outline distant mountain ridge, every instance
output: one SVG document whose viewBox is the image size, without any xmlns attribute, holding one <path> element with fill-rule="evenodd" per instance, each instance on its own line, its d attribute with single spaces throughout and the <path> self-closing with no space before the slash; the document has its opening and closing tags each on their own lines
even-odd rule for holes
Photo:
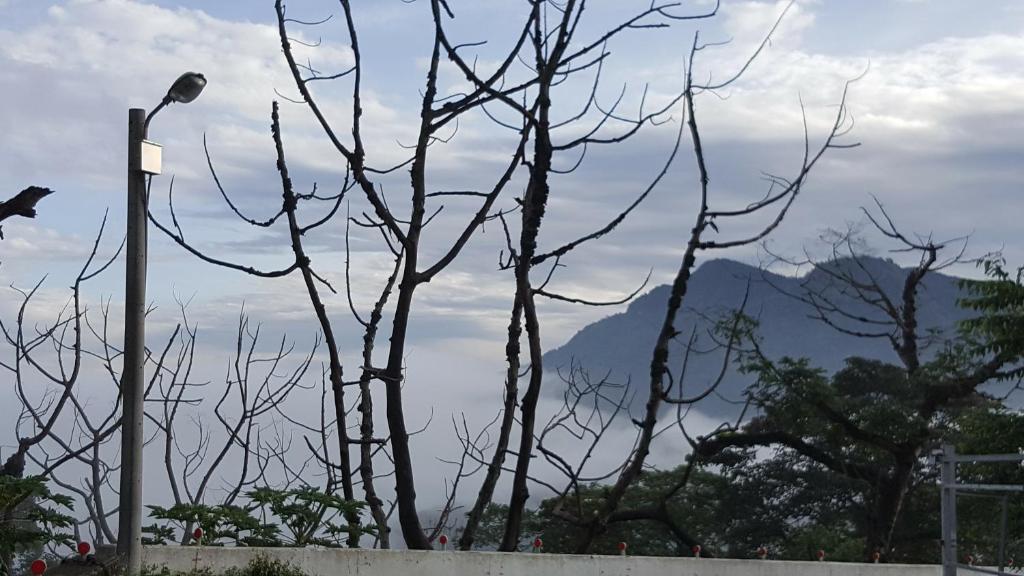
<svg viewBox="0 0 1024 576">
<path fill-rule="evenodd" d="M 782 276 L 731 260 L 717 259 L 704 262 L 693 274 L 677 325 L 683 341 L 695 326 L 702 332 L 711 325 L 705 318 L 717 316 L 740 307 L 748 286 L 747 314 L 759 319 L 764 352 L 772 357 L 808 357 L 814 365 L 832 372 L 841 368 L 846 358 L 857 355 L 896 363 L 898 359 L 885 338 L 858 338 L 843 334 L 822 322 L 809 317 L 814 307 L 785 294 L 797 294 L 806 288 L 824 288 L 830 279 L 829 268 L 815 268 L 803 277 Z M 604 318 L 583 328 L 565 344 L 546 353 L 543 361 L 547 370 L 565 369 L 574 361 L 594 374 L 610 372 L 610 378 L 618 382 L 629 382 L 630 392 L 635 393 L 633 409 L 637 409 L 645 402 L 652 350 L 663 320 L 670 289 L 669 285 L 662 285 L 635 299 L 624 312 Z M 919 335 L 933 330 L 948 331 L 969 314 L 956 304 L 961 295 L 958 278 L 933 272 L 926 277 L 918 294 Z M 855 263 L 851 260 L 842 260 L 826 265 L 842 267 L 857 274 L 870 274 L 897 303 L 908 270 L 889 260 L 863 257 Z M 743 391 L 752 379 L 731 367 L 717 393 L 700 402 L 697 410 L 710 416 L 726 416 L 737 412 Z M 721 366 L 721 355 L 691 356 L 685 390 L 688 395 L 698 392 L 716 376 Z M 876 318 L 881 314 L 851 297 L 841 296 L 836 299 L 854 313 Z M 682 362 L 682 344 L 676 343 L 672 349 L 670 368 L 677 374 Z"/>
</svg>

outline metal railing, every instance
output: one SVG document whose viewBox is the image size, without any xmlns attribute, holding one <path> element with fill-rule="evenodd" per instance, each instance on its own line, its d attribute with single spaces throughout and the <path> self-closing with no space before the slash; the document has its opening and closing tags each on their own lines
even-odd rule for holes
<svg viewBox="0 0 1024 576">
<path fill-rule="evenodd" d="M 1007 526 L 1007 501 L 1010 494 L 1024 492 L 1024 485 L 972 484 L 956 484 L 956 465 L 963 463 L 997 463 L 1024 462 L 1024 454 L 961 455 L 956 453 L 953 445 L 946 444 L 935 455 L 941 474 L 941 515 L 943 576 L 957 576 L 958 569 L 987 574 L 1006 574 L 1005 550 Z M 974 566 L 960 562 L 957 535 L 957 500 L 958 494 L 988 495 L 999 494 L 1002 502 L 1000 520 L 1000 531 L 996 569 Z"/>
</svg>

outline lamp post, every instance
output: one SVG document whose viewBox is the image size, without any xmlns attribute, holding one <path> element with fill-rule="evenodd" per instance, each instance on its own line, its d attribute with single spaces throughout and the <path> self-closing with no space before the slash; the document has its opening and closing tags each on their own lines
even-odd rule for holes
<svg viewBox="0 0 1024 576">
<path fill-rule="evenodd" d="M 163 108 L 172 102 L 189 103 L 199 96 L 206 84 L 203 74 L 187 72 L 176 80 L 160 103 L 147 117 L 145 109 L 129 109 L 128 143 L 127 232 L 124 355 L 121 389 L 123 400 L 121 424 L 122 438 L 117 552 L 128 576 L 137 576 L 141 569 L 142 475 L 142 454 L 144 434 L 145 328 L 145 302 L 147 255 L 147 175 L 159 174 L 161 167 L 161 147 L 147 140 L 149 122 Z"/>
</svg>

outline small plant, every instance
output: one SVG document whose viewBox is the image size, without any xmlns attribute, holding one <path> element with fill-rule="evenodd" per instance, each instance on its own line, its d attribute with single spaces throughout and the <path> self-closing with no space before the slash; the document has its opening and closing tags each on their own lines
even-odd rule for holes
<svg viewBox="0 0 1024 576">
<path fill-rule="evenodd" d="M 167 508 L 156 506 L 149 506 L 151 516 L 159 520 L 170 522 L 170 524 L 153 524 L 142 529 L 147 535 L 143 542 L 148 545 L 162 545 L 174 541 L 189 543 L 209 545 L 222 545 L 229 543 L 239 546 L 280 546 L 279 530 L 276 525 L 262 523 L 252 515 L 249 509 L 237 506 L 180 504 Z M 200 542 L 195 541 L 193 528 L 199 528 L 202 534 Z M 180 541 L 178 537 L 178 533 L 182 534 Z"/>
<path fill-rule="evenodd" d="M 214 573 L 209 568 L 201 568 L 195 569 L 185 572 L 171 570 L 165 566 L 146 565 L 142 569 L 139 576 L 214 576 Z"/>
<path fill-rule="evenodd" d="M 278 490 L 267 488 L 260 488 L 246 494 L 262 518 L 273 517 L 281 519 L 281 545 L 300 547 L 311 545 L 318 545 L 328 547 L 337 547 L 343 544 L 350 531 L 350 526 L 342 521 L 347 513 L 360 512 L 365 504 L 361 502 L 347 500 L 338 495 L 325 493 L 316 488 L 307 487 L 289 490 Z M 354 526 L 359 532 L 356 537 L 374 532 L 375 528 L 368 526 Z"/>
<path fill-rule="evenodd" d="M 301 547 L 311 545 L 338 547 L 344 544 L 352 529 L 345 519 L 346 514 L 359 513 L 365 504 L 354 501 L 310 487 L 284 490 L 262 487 L 246 493 L 249 502 L 248 506 L 202 505 L 182 504 L 169 507 L 149 506 L 151 516 L 162 522 L 145 527 L 144 544 L 157 545 L 175 542 L 220 546 L 226 545 L 272 547 Z M 357 537 L 374 532 L 374 527 L 356 525 Z M 202 532 L 201 542 L 190 536 L 197 526 Z"/>
<path fill-rule="evenodd" d="M 261 555 L 256 555 L 246 566 L 238 568 L 232 568 L 220 574 L 216 574 L 208 568 L 198 568 L 185 572 L 172 571 L 166 567 L 160 567 L 148 566 L 143 568 L 141 576 L 307 576 L 302 570 L 286 562 Z"/>
<path fill-rule="evenodd" d="M 298 568 L 286 562 L 277 559 L 273 559 L 262 555 L 258 555 L 250 561 L 246 567 L 242 568 L 237 568 L 227 571 L 224 576 L 305 576 L 304 572 Z"/>
</svg>

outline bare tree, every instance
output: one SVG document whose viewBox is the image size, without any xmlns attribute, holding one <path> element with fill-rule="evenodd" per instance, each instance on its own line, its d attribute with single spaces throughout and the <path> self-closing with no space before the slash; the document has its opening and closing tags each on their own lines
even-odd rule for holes
<svg viewBox="0 0 1024 576">
<path fill-rule="evenodd" d="M 0 331 L 11 352 L 11 358 L 0 362 L 0 367 L 9 374 L 15 399 L 20 405 L 20 413 L 13 423 L 16 446 L 0 468 L 0 476 L 19 478 L 25 477 L 28 462 L 44 456 L 44 444 L 73 409 L 76 386 L 79 382 L 83 357 L 82 328 L 85 311 L 82 301 L 82 286 L 105 270 L 116 258 L 117 252 L 107 261 L 94 266 L 106 223 L 105 216 L 88 257 L 72 284 L 68 301 L 50 324 L 36 324 L 27 314 L 29 306 L 43 284 L 43 279 L 27 290 L 11 287 L 22 298 L 14 322 L 0 320 Z M 32 217 L 34 203 L 51 192 L 47 189 L 29 189 L 15 198 L 21 205 L 8 203 L 8 213 Z M 5 508 L 0 524 L 10 526 L 17 505 Z M 58 465 L 72 459 L 68 457 L 43 472 L 43 477 Z M 0 565 L 10 566 L 10 558 L 1 558 Z"/>
<path fill-rule="evenodd" d="M 667 27 L 670 22 L 710 18 L 717 13 L 717 5 L 708 12 L 692 15 L 675 14 L 676 3 L 655 3 L 588 40 L 577 35 L 587 4 L 571 0 L 555 8 L 555 17 L 549 21 L 546 1 L 532 2 L 529 40 L 520 58 L 532 73 L 529 105 L 509 106 L 533 127 L 531 158 L 524 160 L 528 176 L 525 194 L 518 201 L 520 217 L 518 242 L 513 243 L 505 216 L 501 216 L 508 240 L 508 256 L 502 267 L 513 271 L 516 287 L 506 346 L 507 368 L 503 414 L 496 445 L 483 482 L 460 539 L 460 548 L 471 549 L 478 523 L 490 503 L 509 448 L 517 404 L 521 431 L 506 529 L 500 549 L 510 551 L 518 546 L 524 509 L 529 496 L 528 483 L 534 448 L 537 407 L 544 375 L 543 352 L 536 302 L 537 296 L 584 305 L 615 305 L 628 301 L 646 286 L 646 281 L 630 295 L 613 302 L 595 302 L 557 292 L 548 287 L 561 263 L 561 258 L 579 246 L 608 234 L 648 197 L 666 173 L 676 153 L 674 148 L 665 166 L 626 209 L 597 230 L 548 251 L 538 250 L 538 238 L 552 189 L 551 176 L 575 172 L 583 162 L 589 147 L 622 143 L 647 125 L 655 124 L 677 104 L 678 98 L 652 110 L 645 110 L 643 100 L 635 117 L 629 117 L 617 111 L 625 94 L 620 94 L 606 110 L 597 102 L 603 66 L 610 55 L 607 44 L 621 34 L 631 30 Z M 593 85 L 584 103 L 565 118 L 555 118 L 556 88 L 573 76 L 593 72 Z M 442 41 L 450 59 L 474 86 L 487 85 L 440 30 Z M 521 339 L 524 326 L 527 340 L 528 382 L 520 402 Z M 534 266 L 552 260 L 551 268 L 539 284 L 530 276 Z M 556 168 L 556 155 L 575 155 L 569 169 Z M 594 123 L 580 134 L 580 126 L 595 115 Z M 498 126 L 513 126 L 487 113 Z M 569 90 L 569 100 L 575 107 L 578 97 Z M 561 142 L 558 136 L 565 131 L 573 134 Z"/>
<path fill-rule="evenodd" d="M 88 258 L 72 284 L 69 302 L 58 314 L 52 325 L 34 329 L 26 325 L 26 310 L 42 284 L 42 280 L 28 291 L 14 288 L 22 297 L 15 324 L 0 321 L 0 328 L 6 342 L 12 349 L 13 359 L 0 363 L 2 368 L 11 374 L 16 393 L 22 404 L 22 413 L 16 423 L 17 448 L 6 460 L 0 471 L 0 475 L 20 477 L 24 474 L 27 454 L 34 447 L 50 436 L 65 409 L 72 400 L 74 388 L 79 378 L 82 361 L 82 326 L 84 311 L 81 299 L 82 285 L 101 273 L 113 262 L 120 250 L 104 263 L 94 269 L 93 266 L 107 220 L 105 215 Z M 57 390 L 53 395 L 44 394 L 41 401 L 28 391 L 26 379 L 34 373 Z M 54 350 L 52 362 L 40 357 L 49 347 Z M 27 426 L 31 432 L 22 435 L 22 426 Z"/>
<path fill-rule="evenodd" d="M 171 505 L 207 506 L 230 506 L 247 501 L 248 491 L 273 485 L 280 489 L 311 484 L 306 470 L 314 467 L 315 458 L 290 449 L 295 431 L 314 430 L 323 435 L 325 454 L 327 435 L 334 425 L 324 414 L 330 404 L 324 394 L 316 393 L 322 402 L 321 421 L 316 428 L 285 416 L 286 406 L 296 392 L 310 393 L 317 387 L 303 383 L 320 342 L 316 340 L 306 354 L 292 362 L 295 346 L 283 338 L 273 348 L 262 345 L 260 326 L 253 327 L 244 313 L 239 316 L 234 353 L 226 363 L 226 374 L 221 388 L 197 379 L 194 370 L 198 327 L 189 321 L 186 305 L 181 305 L 182 320 L 170 333 L 162 347 L 147 355 L 152 371 L 146 385 L 147 418 L 157 428 L 145 444 L 160 453 Z M 85 393 L 76 386 L 67 394 L 67 408 L 59 423 L 49 428 L 27 454 L 35 473 L 45 477 L 82 503 L 80 526 L 85 526 L 96 544 L 117 541 L 108 519 L 118 511 L 107 504 L 116 492 L 116 441 L 120 426 L 120 382 L 117 361 L 122 355 L 109 338 L 109 304 L 101 307 L 102 321 L 98 323 L 83 312 L 83 325 L 98 345 L 80 345 L 82 361 L 95 361 L 109 377 L 108 386 L 118 394 L 110 404 L 96 401 L 97 386 L 87 386 Z M 26 419 L 39 420 L 52 411 L 53 398 L 41 405 L 26 395 L 20 396 Z M 66 339 L 56 335 L 49 338 L 54 349 L 73 349 Z M 337 487 L 337 476 L 329 474 L 324 490 L 332 493 Z M 191 525 L 185 524 L 182 543 L 190 539 Z M 214 424 L 209 424 L 206 414 L 212 414 Z"/>
<path fill-rule="evenodd" d="M 330 75 L 321 75 L 312 67 L 298 62 L 292 50 L 293 40 L 288 33 L 288 24 L 310 24 L 287 17 L 283 0 L 276 3 L 282 48 L 300 94 L 349 168 L 352 186 L 362 191 L 372 206 L 374 214 L 357 223 L 380 231 L 402 269 L 395 279 L 389 280 L 371 317 L 380 315 L 390 296 L 391 286 L 397 282 L 397 298 L 386 365 L 381 369 L 366 361 L 360 383 L 362 416 L 360 445 L 373 444 L 369 380 L 381 380 L 386 392 L 391 455 L 394 461 L 399 515 L 406 541 L 412 548 L 429 548 L 416 511 L 414 482 L 405 417 L 401 401 L 404 354 L 413 294 L 418 286 L 430 281 L 456 258 L 478 227 L 485 221 L 498 196 L 510 180 L 520 160 L 528 127 L 524 127 L 524 137 L 490 192 L 479 194 L 484 200 L 466 224 L 464 230 L 433 265 L 421 266 L 419 255 L 422 233 L 433 218 L 427 216 L 426 168 L 429 147 L 447 138 L 440 134 L 456 125 L 458 116 L 496 97 L 487 91 L 498 84 L 503 73 L 514 61 L 514 49 L 486 88 L 440 103 L 438 99 L 437 73 L 441 55 L 440 37 L 436 34 L 424 92 L 419 131 L 411 158 L 395 167 L 377 170 L 368 166 L 361 133 L 361 57 L 352 8 L 347 0 L 341 2 L 355 64 L 351 69 Z M 291 265 L 277 270 L 265 271 L 211 257 L 189 244 L 174 219 L 174 230 L 157 224 L 182 246 L 208 262 L 262 277 L 281 277 L 297 270 L 302 274 L 331 357 L 331 381 L 335 401 L 342 486 L 346 499 L 354 498 L 348 439 L 341 363 L 330 320 L 318 292 L 317 283 L 327 283 L 314 272 L 302 245 L 302 235 L 331 220 L 349 187 L 348 182 L 334 199 L 335 207 L 312 225 L 300 226 L 294 217 L 298 201 L 320 199 L 315 192 L 305 195 L 293 194 L 284 159 L 275 103 L 274 134 L 285 198 L 281 210 L 268 220 L 243 219 L 256 226 L 269 227 L 281 216 L 286 214 L 295 258 Z M 317 80 L 336 80 L 346 77 L 353 79 L 351 143 L 343 143 L 318 105 L 309 86 Z M 412 191 L 408 218 L 397 217 L 378 191 L 374 177 L 408 165 L 412 171 Z M 372 484 L 372 463 L 363 449 L 362 480 L 375 519 L 382 525 L 383 511 Z M 371 356 L 380 320 L 363 323 L 367 336 L 364 356 Z M 441 3 L 433 2 L 432 10 L 435 21 L 441 18 Z M 226 196 L 233 210 L 242 216 Z"/>
<path fill-rule="evenodd" d="M 701 208 L 672 290 L 665 322 L 652 359 L 651 388 L 643 421 L 636 421 L 639 429 L 636 445 L 628 460 L 612 474 L 619 475 L 597 517 L 574 519 L 587 529 L 578 549 L 583 553 L 608 522 L 645 518 L 671 523 L 663 504 L 685 484 L 686 474 L 658 508 L 642 511 L 618 511 L 622 496 L 639 475 L 657 430 L 658 414 L 662 404 L 690 405 L 711 394 L 724 377 L 735 342 L 736 329 L 729 335 L 721 374 L 702 392 L 692 397 L 682 396 L 682 373 L 674 383 L 668 367 L 668 344 L 678 336 L 675 323 L 698 252 L 758 243 L 780 224 L 816 162 L 829 148 L 844 147 L 834 141 L 846 132 L 845 92 L 832 128 L 824 143 L 813 153 L 808 142 L 799 172 L 791 179 L 769 176 L 771 187 L 764 198 L 738 210 L 713 210 L 709 204 L 707 169 L 694 111 L 694 95 L 725 88 L 738 79 L 767 43 L 779 21 L 740 71 L 724 82 L 704 85 L 693 82 L 692 69 L 696 53 L 704 48 L 695 37 L 683 92 L 665 108 L 648 113 L 642 110 L 624 134 L 600 137 L 597 132 L 607 120 L 627 121 L 612 108 L 606 112 L 594 103 L 605 51 L 588 63 L 598 69 L 587 109 L 594 104 L 603 114 L 595 129 L 564 144 L 552 143 L 552 130 L 567 124 L 550 121 L 551 88 L 576 70 L 561 59 L 573 60 L 576 53 L 567 56 L 562 42 L 572 38 L 584 7 L 571 1 L 560 7 L 554 32 L 538 18 L 534 23 L 533 43 L 538 96 L 531 108 L 520 111 L 535 124 L 527 190 L 521 202 L 522 225 L 518 247 L 508 241 L 509 259 L 506 266 L 515 270 L 517 289 L 506 349 L 507 363 L 505 413 L 497 447 L 460 543 L 464 550 L 472 545 L 474 529 L 488 503 L 503 465 L 512 419 L 510 415 L 517 401 L 520 360 L 519 338 L 525 321 L 529 351 L 529 383 L 520 405 L 521 435 L 506 528 L 500 549 L 510 551 L 519 547 L 521 518 L 528 495 L 529 470 L 535 444 L 534 425 L 543 372 L 539 324 L 533 298 L 538 295 L 570 302 L 593 305 L 602 304 L 559 294 L 547 288 L 563 256 L 578 246 L 611 232 L 661 180 L 678 150 L 684 126 L 688 126 L 700 176 Z M 536 241 L 550 189 L 553 153 L 586 145 L 622 142 L 646 123 L 653 122 L 679 100 L 683 102 L 687 124 L 680 124 L 680 134 L 664 168 L 630 206 L 599 230 L 545 253 L 536 253 Z M 716 232 L 727 220 L 758 214 L 767 209 L 777 210 L 767 226 L 749 237 L 713 242 L 704 238 L 708 227 Z M 672 16 L 665 12 L 667 6 L 651 6 L 651 10 L 611 31 L 602 41 L 625 29 L 666 26 L 664 22 L 646 24 L 640 19 L 653 15 L 668 19 L 698 19 L 713 16 L 715 11 L 694 16 Z M 547 460 L 569 477 L 569 487 L 579 484 L 579 472 L 551 450 L 540 450 Z M 542 285 L 534 287 L 529 276 L 533 266 L 550 259 L 555 260 Z M 669 526 L 685 544 L 694 541 L 680 526 Z M 469 67 L 455 54 L 451 56 L 465 72 Z M 573 414 L 577 405 L 566 403 L 565 414 Z M 591 432 L 595 442 L 604 434 Z M 578 121 L 583 115 L 574 115 L 570 121 Z M 626 302 L 635 292 L 617 303 Z M 466 77 L 478 83 L 469 72 Z M 674 397 L 674 384 L 680 396 Z"/>
<path fill-rule="evenodd" d="M 626 31 L 667 27 L 671 22 L 704 19 L 717 14 L 717 6 L 701 14 L 682 14 L 677 3 L 654 3 L 591 38 L 581 38 L 586 2 L 531 0 L 511 44 L 485 66 L 465 55 L 480 42 L 458 43 L 447 32 L 455 13 L 447 0 L 429 0 L 430 42 L 414 140 L 404 161 L 380 166 L 377 151 L 365 148 L 363 110 L 364 70 L 355 12 L 349 0 L 340 0 L 341 26 L 352 55 L 352 67 L 329 74 L 297 56 L 295 46 L 308 44 L 290 35 L 292 27 L 325 26 L 331 19 L 303 20 L 288 16 L 284 0 L 276 0 L 279 39 L 299 97 L 281 97 L 306 106 L 346 167 L 346 179 L 335 196 L 294 193 L 284 155 L 278 107 L 274 104 L 272 131 L 283 191 L 281 208 L 263 221 L 245 216 L 226 194 L 210 162 L 215 181 L 230 209 L 251 225 L 266 229 L 285 221 L 293 257 L 289 265 L 270 271 L 213 257 L 186 239 L 171 206 L 171 226 L 155 223 L 177 243 L 206 262 L 264 278 L 279 278 L 297 271 L 302 277 L 328 350 L 338 452 L 336 465 L 322 453 L 316 460 L 340 476 L 343 495 L 351 500 L 356 483 L 361 483 L 383 546 L 388 545 L 384 504 L 375 487 L 374 454 L 386 454 L 393 465 L 397 515 L 408 547 L 430 549 L 433 530 L 425 530 L 419 518 L 403 388 L 409 328 L 417 289 L 445 272 L 485 223 L 499 219 L 505 231 L 508 254 L 500 266 L 514 274 L 515 294 L 508 331 L 504 403 L 496 442 L 459 546 L 471 548 L 476 524 L 492 497 L 508 454 L 515 456 L 510 507 L 501 549 L 514 550 L 520 537 L 523 510 L 529 496 L 531 459 L 538 448 L 537 411 L 544 371 L 537 296 L 585 305 L 619 304 L 628 301 L 645 285 L 615 302 L 593 302 L 549 287 L 564 257 L 579 246 L 609 234 L 659 185 L 675 157 L 688 126 L 700 173 L 701 208 L 678 275 L 652 365 L 648 416 L 640 423 L 636 451 L 621 468 L 607 506 L 598 518 L 582 520 L 590 535 L 581 546 L 584 550 L 616 511 L 623 492 L 639 474 L 653 439 L 659 407 L 671 399 L 672 384 L 666 382 L 669 341 L 676 337 L 675 319 L 698 251 L 754 244 L 780 225 L 811 169 L 844 129 L 845 109 L 842 105 L 827 141 L 813 154 L 808 143 L 801 167 L 794 178 L 772 177 L 768 195 L 743 209 L 715 211 L 709 207 L 707 172 L 694 113 L 694 94 L 726 88 L 748 68 L 749 61 L 731 78 L 715 84 L 695 84 L 687 71 L 683 90 L 668 102 L 651 109 L 642 101 L 636 116 L 620 113 L 621 94 L 606 108 L 599 103 L 598 91 L 609 42 Z M 623 142 L 646 126 L 663 122 L 681 102 L 688 124 L 680 123 L 678 135 L 663 168 L 638 189 L 634 200 L 610 220 L 589 233 L 547 251 L 537 246 L 552 188 L 551 175 L 575 171 L 590 148 Z M 349 224 L 376 233 L 395 259 L 366 320 L 353 298 L 349 258 L 344 265 L 349 310 L 364 330 L 359 380 L 345 382 L 334 327 L 320 290 L 335 290 L 313 266 L 303 241 L 306 234 L 334 219 L 349 190 L 358 190 L 370 209 L 346 221 L 346 253 Z M 459 120 L 476 111 L 512 132 L 505 159 L 482 191 L 464 185 L 436 191 L 429 186 L 434 147 L 448 143 L 457 133 Z M 751 237 L 725 241 L 706 240 L 706 232 L 731 219 L 777 210 L 770 224 Z M 345 82 L 350 88 L 348 134 L 342 134 L 313 89 L 325 82 Z M 562 119 L 555 116 L 555 89 L 570 77 L 593 72 L 593 87 L 580 107 Z M 432 246 L 428 227 L 446 206 L 438 202 L 469 200 L 476 203 L 455 226 L 455 239 Z M 407 203 L 388 200 L 382 189 L 388 176 L 403 169 L 409 170 Z M 387 438 L 376 438 L 372 412 L 375 383 L 385 388 Z M 349 438 L 344 388 L 359 386 L 359 437 Z M 451 64 L 469 83 L 446 95 L 438 77 L 442 64 Z M 522 171 L 526 190 L 510 210 L 499 208 L 498 200 Z M 316 200 L 326 202 L 329 208 L 308 225 L 298 223 L 298 207 Z M 520 397 L 521 338 L 525 330 L 528 360 L 526 388 Z M 374 360 L 378 336 L 389 338 L 382 363 Z M 573 167 L 561 170 L 555 162 L 559 154 L 574 155 Z M 358 470 L 350 463 L 349 444 L 361 446 Z M 552 265 L 541 281 L 533 276 L 533 268 L 544 263 Z M 510 450 L 513 429 L 518 422 L 520 433 L 517 451 Z M 392 315 L 390 331 L 382 332 L 380 324 L 388 311 Z M 695 40 L 689 64 L 703 47 Z M 510 221 L 518 213 L 518 231 Z M 440 254 L 426 263 L 424 254 Z M 767 36 L 751 61 L 769 41 Z M 589 118 L 594 124 L 580 131 Z"/>
<path fill-rule="evenodd" d="M 578 552 L 586 552 L 596 537 L 616 518 L 661 520 L 657 511 L 632 511 L 620 509 L 622 498 L 641 473 L 658 431 L 659 414 L 664 404 L 690 404 L 708 395 L 721 381 L 725 370 L 701 392 L 692 397 L 672 398 L 673 387 L 682 388 L 683 383 L 673 379 L 669 366 L 669 344 L 680 336 L 680 331 L 676 324 L 678 314 L 682 308 L 697 255 L 701 252 L 739 247 L 759 242 L 770 234 L 781 224 L 793 203 L 801 192 L 810 172 L 829 149 L 853 146 L 857 144 L 840 144 L 836 140 L 848 131 L 848 119 L 845 103 L 845 89 L 830 131 L 817 149 L 811 148 L 805 120 L 805 150 L 800 167 L 793 177 L 769 176 L 771 187 L 761 199 L 738 209 L 717 209 L 712 207 L 709 173 L 696 115 L 695 96 L 724 88 L 735 82 L 767 43 L 774 31 L 774 26 L 751 58 L 737 73 L 721 82 L 704 85 L 693 80 L 693 68 L 696 55 L 705 48 L 696 34 L 689 55 L 683 99 L 686 120 L 699 178 L 698 187 L 699 209 L 677 273 L 672 283 L 663 322 L 652 354 L 649 389 L 642 419 L 636 422 L 639 430 L 636 447 L 631 453 L 613 485 L 608 490 L 599 512 L 591 518 L 576 519 L 586 529 L 577 547 Z M 750 235 L 732 239 L 708 239 L 709 230 L 718 233 L 729 223 L 748 216 L 763 214 L 775 210 L 767 225 Z M 726 357 L 736 343 L 730 334 Z"/>
<path fill-rule="evenodd" d="M 222 495 L 217 501 L 222 505 L 233 505 L 246 490 L 278 480 L 267 477 L 267 470 L 275 451 L 266 447 L 278 438 L 264 439 L 262 435 L 273 417 L 277 415 L 292 393 L 300 388 L 320 342 L 315 342 L 310 351 L 290 367 L 285 364 L 294 350 L 284 336 L 268 354 L 259 354 L 260 326 L 252 328 L 244 312 L 239 315 L 234 354 L 228 363 L 223 388 L 213 407 L 213 413 L 220 428 L 218 439 L 199 413 L 190 417 L 198 432 L 190 449 L 175 425 L 184 407 L 202 404 L 202 399 L 193 395 L 210 384 L 191 381 L 197 329 L 190 325 L 183 306 L 183 333 L 173 365 L 155 375 L 160 400 L 157 414 L 146 414 L 163 436 L 163 461 L 174 504 L 206 504 L 213 479 L 220 478 Z M 191 533 L 191 526 L 185 526 L 185 538 Z"/>
<path fill-rule="evenodd" d="M 96 544 L 116 542 L 116 536 L 108 520 L 119 511 L 117 507 L 107 507 L 108 497 L 117 492 L 111 476 L 120 470 L 107 445 L 117 448 L 115 441 L 121 427 L 121 381 L 114 362 L 122 356 L 122 351 L 111 345 L 109 336 L 110 314 L 108 299 L 100 308 L 101 320 L 97 326 L 87 312 L 83 312 L 83 319 L 90 335 L 96 340 L 98 347 L 82 346 L 83 359 L 101 362 L 102 372 L 110 378 L 111 390 L 116 392 L 115 400 L 106 406 L 98 406 L 90 399 L 96 390 L 84 394 L 81 388 L 73 389 L 68 397 L 73 413 L 70 430 L 66 425 L 52 428 L 38 447 L 38 454 L 29 456 L 39 470 L 39 475 L 48 478 L 82 502 L 86 516 L 78 524 L 87 526 Z M 176 328 L 159 354 L 147 353 L 146 362 L 154 366 L 154 373 L 144 390 L 144 397 L 151 400 L 156 380 L 162 373 L 165 362 L 179 332 Z M 68 476 L 79 476 L 79 482 L 62 480 L 63 468 L 69 468 Z M 54 345 L 63 346 L 55 340 Z"/>
<path fill-rule="evenodd" d="M 117 441 L 121 423 L 120 360 L 124 353 L 114 342 L 109 298 L 90 310 L 82 288 L 108 268 L 120 252 L 120 248 L 107 260 L 96 263 L 106 223 L 105 217 L 85 263 L 77 274 L 68 301 L 52 321 L 37 323 L 30 310 L 40 292 L 42 281 L 29 290 L 13 289 L 21 298 L 15 320 L 0 319 L 0 330 L 12 356 L 0 364 L 11 375 L 14 397 L 22 411 L 14 422 L 17 447 L 5 460 L 1 474 L 19 477 L 29 473 L 45 478 L 78 501 L 79 528 L 85 528 L 97 545 L 117 540 L 109 521 L 118 511 L 110 496 L 116 495 Z M 313 387 L 302 384 L 320 341 L 291 368 L 285 364 L 295 348 L 284 339 L 270 352 L 260 351 L 260 327 L 253 329 L 244 313 L 239 318 L 235 353 L 219 396 L 208 399 L 193 393 L 210 385 L 196 380 L 193 372 L 198 328 L 189 321 L 186 305 L 180 304 L 182 320 L 158 349 L 146 351 L 150 377 L 146 384 L 147 418 L 156 425 L 157 433 L 146 440 L 148 446 L 160 445 L 172 503 L 208 504 L 211 491 L 220 490 L 219 504 L 231 504 L 248 488 L 284 478 L 286 484 L 300 475 L 278 470 L 266 473 L 272 464 L 290 467 L 282 437 L 262 437 L 294 391 Z M 217 425 L 208 427 L 201 410 L 212 405 Z M 318 429 L 330 430 L 330 423 Z"/>
</svg>

